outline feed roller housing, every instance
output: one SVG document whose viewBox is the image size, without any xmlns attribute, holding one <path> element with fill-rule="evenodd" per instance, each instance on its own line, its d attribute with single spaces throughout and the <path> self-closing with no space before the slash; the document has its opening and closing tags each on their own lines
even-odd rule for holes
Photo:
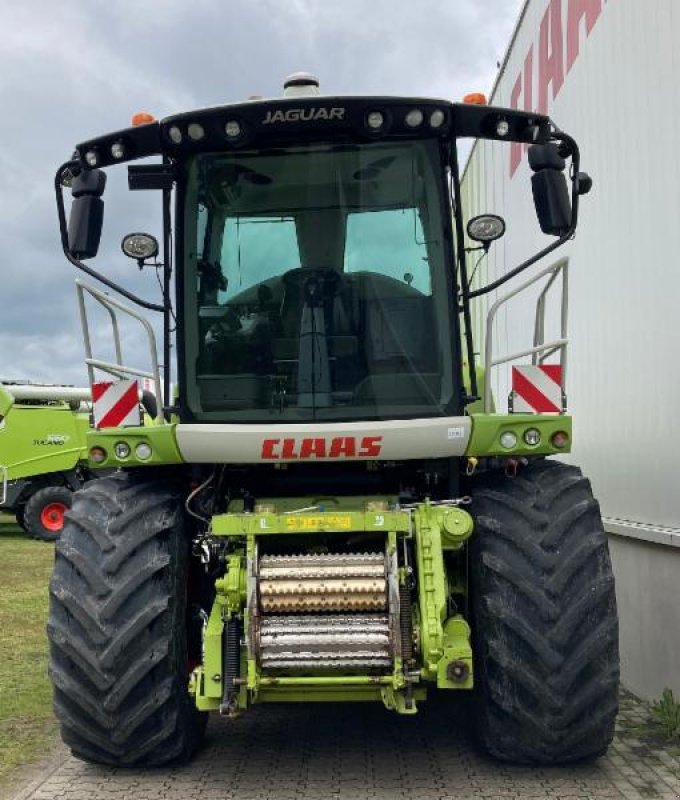
<svg viewBox="0 0 680 800">
<path fill-rule="evenodd" d="M 276 512 L 272 503 L 267 511 L 213 517 L 212 539 L 202 545 L 215 551 L 231 546 L 224 576 L 216 581 L 216 600 L 206 625 L 204 665 L 196 668 L 191 683 L 200 710 L 222 709 L 234 714 L 254 702 L 287 699 L 379 699 L 402 713 L 414 712 L 428 682 L 442 688 L 472 688 L 472 656 L 467 623 L 448 606 L 449 586 L 445 558 L 454 560 L 472 531 L 472 520 L 466 511 L 454 506 L 425 504 L 392 512 L 386 502 L 351 497 L 340 509 Z M 223 647 L 225 626 L 243 624 L 244 634 L 240 660 L 226 681 Z M 413 575 L 419 575 L 417 592 Z"/>
</svg>

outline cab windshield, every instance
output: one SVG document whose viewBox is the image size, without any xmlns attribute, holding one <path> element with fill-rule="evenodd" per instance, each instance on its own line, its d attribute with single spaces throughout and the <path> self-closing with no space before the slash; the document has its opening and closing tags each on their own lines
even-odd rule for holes
<svg viewBox="0 0 680 800">
<path fill-rule="evenodd" d="M 346 421 L 438 416 L 449 413 L 453 395 L 453 331 L 450 316 L 451 247 L 443 229 L 448 210 L 439 145 L 433 140 L 401 143 L 313 144 L 265 151 L 198 155 L 188 165 L 184 214 L 184 285 L 181 323 L 185 332 L 186 402 L 195 419 L 231 422 Z"/>
</svg>

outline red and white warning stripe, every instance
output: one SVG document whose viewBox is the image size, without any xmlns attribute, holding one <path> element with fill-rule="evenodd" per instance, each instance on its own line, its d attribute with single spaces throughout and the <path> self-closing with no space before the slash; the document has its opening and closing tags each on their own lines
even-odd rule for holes
<svg viewBox="0 0 680 800">
<path fill-rule="evenodd" d="M 562 409 L 562 365 L 549 364 L 541 365 L 526 365 L 512 367 L 513 411 L 517 413 L 560 413 Z"/>
<path fill-rule="evenodd" d="M 114 382 L 99 382 L 92 385 L 93 410 L 95 427 L 100 428 L 130 426 L 138 426 L 142 423 L 139 407 L 139 388 L 136 380 L 121 380 Z"/>
</svg>

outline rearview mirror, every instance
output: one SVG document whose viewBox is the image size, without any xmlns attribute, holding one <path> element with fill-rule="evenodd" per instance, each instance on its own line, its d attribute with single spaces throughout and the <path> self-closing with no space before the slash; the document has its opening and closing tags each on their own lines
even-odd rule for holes
<svg viewBox="0 0 680 800">
<path fill-rule="evenodd" d="M 106 184 L 106 174 L 100 170 L 86 170 L 73 178 L 71 189 L 73 199 L 69 218 L 68 231 L 68 238 L 69 250 L 77 259 L 84 260 L 96 256 L 100 242 L 103 223 L 104 209 L 104 203 L 102 197 Z"/>
<path fill-rule="evenodd" d="M 559 152 L 557 145 L 550 143 L 543 145 L 532 145 L 529 149 L 529 164 L 534 173 L 531 179 L 534 203 L 540 227 L 543 232 L 550 235 L 561 236 L 570 229 L 572 218 L 572 212 L 568 187 L 564 173 L 565 161 Z"/>
</svg>

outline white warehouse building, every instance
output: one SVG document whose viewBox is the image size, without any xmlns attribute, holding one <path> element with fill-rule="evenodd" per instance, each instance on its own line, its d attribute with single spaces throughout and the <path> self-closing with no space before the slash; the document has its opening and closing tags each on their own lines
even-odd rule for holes
<svg viewBox="0 0 680 800">
<path fill-rule="evenodd" d="M 558 258 L 568 257 L 569 333 L 566 384 L 569 412 L 574 415 L 573 463 L 578 463 L 591 479 L 605 519 L 617 582 L 623 685 L 646 698 L 658 697 L 667 685 L 680 695 L 680 177 L 680 6 L 677 0 L 526 0 L 490 98 L 490 104 L 548 113 L 558 126 L 576 138 L 581 150 L 581 166 L 595 181 L 591 193 L 582 198 L 576 239 L 481 301 L 474 318 L 476 341 L 482 341 L 486 313 L 492 302 Z M 500 276 L 550 241 L 539 229 L 532 201 L 527 153 L 524 147 L 476 141 L 463 176 L 463 201 L 467 217 L 490 211 L 505 217 L 507 235 L 491 246 L 488 258 L 481 261 L 472 283 L 472 290 Z M 497 316 L 493 341 L 495 356 L 532 346 L 536 291 L 529 289 L 504 305 Z M 498 407 L 506 405 L 509 364 L 494 367 L 492 381 Z M 559 330 L 559 281 L 555 282 L 548 307 L 553 334 Z"/>
</svg>

